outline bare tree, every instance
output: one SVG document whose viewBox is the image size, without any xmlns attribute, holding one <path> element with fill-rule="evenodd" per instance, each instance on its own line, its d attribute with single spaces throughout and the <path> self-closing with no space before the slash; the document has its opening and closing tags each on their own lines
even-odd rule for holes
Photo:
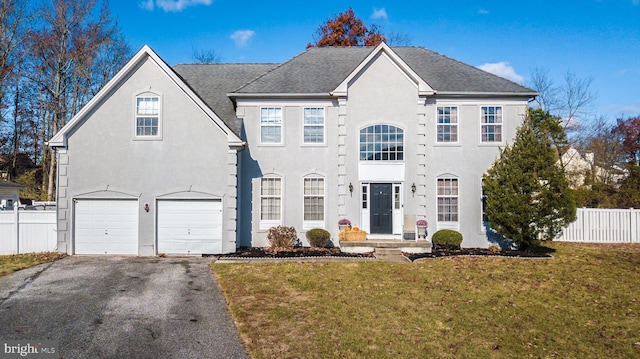
<svg viewBox="0 0 640 359">
<path fill-rule="evenodd" d="M 404 33 L 391 32 L 386 35 L 386 41 L 387 45 L 392 46 L 410 46 L 412 42 L 412 36 L 408 34 Z"/>
<path fill-rule="evenodd" d="M 597 98 L 597 94 L 591 88 L 592 82 L 592 78 L 580 78 L 570 71 L 566 72 L 563 78 L 563 82 L 558 86 L 551 78 L 548 69 L 540 68 L 534 68 L 531 72 L 531 78 L 526 84 L 535 90 L 539 93 L 535 100 L 538 107 L 562 119 L 566 130 L 570 131 L 579 127 L 580 123 L 588 120 L 592 113 L 591 111 L 593 104 Z"/>
<path fill-rule="evenodd" d="M 208 50 L 199 50 L 195 48 L 192 48 L 192 59 L 195 63 L 204 64 L 217 64 L 222 61 L 222 57 L 213 50 L 212 49 Z"/>
<path fill-rule="evenodd" d="M 549 69 L 545 68 L 534 68 L 531 72 L 531 78 L 527 81 L 527 85 L 538 92 L 539 94 L 534 100 L 538 107 L 547 112 L 554 113 L 558 106 L 558 99 L 559 89 L 552 80 L 549 74 Z"/>
<path fill-rule="evenodd" d="M 601 182 L 607 184 L 614 184 L 623 174 L 625 159 L 624 153 L 621 141 L 614 131 L 614 126 L 602 117 L 599 117 L 588 123 L 583 132 L 587 134 L 582 141 L 580 150 L 582 150 L 589 161 L 591 166 L 589 174 L 591 183 Z"/>
<path fill-rule="evenodd" d="M 44 122 L 43 137 L 49 138 L 59 131 L 70 118 L 83 106 L 105 81 L 104 65 L 101 76 L 94 76 L 96 69 L 101 67 L 100 54 L 118 39 L 118 31 L 117 24 L 111 20 L 107 2 L 103 1 L 98 8 L 98 0 L 52 0 L 51 3 L 44 4 L 38 13 L 40 21 L 37 28 L 30 30 L 28 44 L 33 72 L 30 79 L 38 85 L 41 111 L 41 118 Z M 43 185 L 46 190 L 46 199 L 50 201 L 54 198 L 55 178 L 55 152 L 49 149 L 48 154 L 42 158 Z M 107 73 L 111 71 L 107 65 Z"/>
</svg>

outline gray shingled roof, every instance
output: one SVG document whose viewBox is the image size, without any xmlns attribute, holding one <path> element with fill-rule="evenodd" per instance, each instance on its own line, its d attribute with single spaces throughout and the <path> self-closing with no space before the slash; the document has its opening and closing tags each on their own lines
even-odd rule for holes
<svg viewBox="0 0 640 359">
<path fill-rule="evenodd" d="M 375 48 L 371 47 L 327 47 L 323 48 L 311 48 L 275 69 L 236 91 L 239 94 L 280 94 L 284 93 L 299 94 L 309 94 L 328 93 L 336 89 L 340 83 L 352 73 L 357 67 Z M 416 47 L 394 47 L 393 49 L 427 84 L 439 93 L 494 93 L 498 94 L 511 93 L 518 95 L 531 95 L 534 91 L 505 79 L 424 48 Z"/>
<path fill-rule="evenodd" d="M 263 95 L 286 94 L 297 95 L 328 94 L 339 86 L 373 51 L 375 47 L 327 47 L 323 48 L 311 48 L 281 65 L 275 64 L 203 64 L 177 65 L 172 68 L 227 125 L 233 131 L 239 135 L 241 125 L 236 116 L 233 101 L 226 95 L 230 93 Z M 467 93 L 490 94 L 512 94 L 518 96 L 533 96 L 535 91 L 505 79 L 424 48 L 416 47 L 393 47 L 393 51 L 432 88 L 439 94 L 463 94 Z"/>
<path fill-rule="evenodd" d="M 335 89 L 344 79 L 350 75 L 361 62 L 373 51 L 373 47 L 327 47 L 323 48 L 310 48 L 268 73 L 238 90 L 237 93 L 255 94 L 259 93 L 270 94 L 281 94 L 285 93 L 298 94 L 327 94 Z"/>
<path fill-rule="evenodd" d="M 277 64 L 182 64 L 173 66 L 173 69 L 187 84 L 225 123 L 236 135 L 240 135 L 240 122 L 236 116 L 233 101 L 226 95 L 241 87 L 277 66 Z"/>
</svg>

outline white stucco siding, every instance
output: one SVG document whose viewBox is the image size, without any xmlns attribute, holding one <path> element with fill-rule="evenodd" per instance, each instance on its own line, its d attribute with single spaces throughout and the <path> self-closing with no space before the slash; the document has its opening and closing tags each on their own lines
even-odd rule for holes
<svg viewBox="0 0 640 359">
<path fill-rule="evenodd" d="M 426 213 L 429 224 L 429 237 L 439 229 L 453 228 L 463 233 L 463 247 L 485 247 L 489 244 L 482 225 L 481 214 L 481 186 L 482 176 L 498 157 L 500 150 L 514 138 L 517 128 L 522 121 L 526 108 L 527 100 L 494 99 L 496 100 L 480 99 L 448 99 L 428 102 L 427 108 L 426 185 L 425 189 Z M 437 178 L 451 178 L 457 178 L 459 187 L 458 204 L 459 221 L 455 223 L 437 222 Z M 457 106 L 459 111 L 458 143 L 452 144 L 436 142 L 436 110 L 438 106 Z M 483 143 L 481 139 L 480 110 L 482 106 L 501 106 L 503 110 L 503 118 L 502 129 L 503 141 L 498 143 Z"/>
<path fill-rule="evenodd" d="M 154 62 L 148 59 L 135 68 L 130 76 L 99 104 L 68 137 L 66 155 L 68 164 L 64 170 L 64 179 L 67 185 L 65 194 L 67 198 L 114 197 L 138 197 L 140 206 L 139 213 L 139 255 L 155 255 L 156 235 L 156 199 L 160 197 L 217 198 L 223 201 L 235 201 L 235 193 L 230 193 L 229 177 L 234 168 L 229 163 L 229 148 L 226 135 L 221 130 Z M 160 96 L 161 139 L 135 139 L 135 97 L 142 93 L 150 93 Z M 223 251 L 235 251 L 235 239 L 234 228 L 224 228 Z M 64 213 L 64 221 L 71 221 L 73 215 Z M 62 241 L 70 240 L 73 236 L 61 236 Z M 145 203 L 149 203 L 149 212 L 143 209 Z M 70 231 L 73 227 L 72 222 L 68 225 Z M 225 212 L 225 217 L 232 216 Z"/>
<path fill-rule="evenodd" d="M 325 200 L 324 227 L 330 230 L 333 223 L 338 223 L 337 213 L 334 209 L 337 196 L 337 157 L 338 139 L 336 135 L 337 129 L 337 103 L 326 99 L 310 100 L 248 100 L 238 99 L 237 113 L 243 120 L 247 145 L 246 149 L 240 152 L 242 177 L 238 190 L 240 198 L 239 228 L 241 245 L 264 246 L 268 245 L 266 236 L 269 223 L 260 223 L 260 186 L 262 177 L 276 177 L 282 179 L 282 218 L 278 223 L 287 226 L 294 226 L 303 244 L 307 245 L 305 236 L 303 184 L 305 177 L 324 178 Z M 283 145 L 260 144 L 260 109 L 264 107 L 273 107 L 282 108 L 282 131 Z M 303 109 L 308 108 L 325 108 L 325 144 L 305 144 L 303 140 Z"/>
<path fill-rule="evenodd" d="M 418 181 L 418 149 L 420 118 L 418 103 L 418 84 L 410 78 L 385 54 L 381 53 L 349 84 L 346 105 L 344 148 L 345 158 L 345 172 L 343 181 L 345 188 L 350 182 L 355 186 L 354 194 L 345 193 L 343 206 L 339 211 L 352 221 L 354 226 L 360 226 L 365 230 L 369 231 L 367 213 L 361 212 L 361 187 L 363 183 L 384 182 L 401 184 L 403 204 L 400 213 L 394 213 L 394 223 L 402 219 L 402 214 L 418 214 L 419 202 L 410 189 L 412 184 Z M 365 161 L 365 167 L 359 165 L 359 133 L 362 128 L 377 124 L 386 124 L 401 128 L 404 132 L 404 159 L 400 161 Z M 389 171 L 389 164 L 403 164 L 392 168 L 400 172 L 383 178 L 394 180 L 380 180 L 380 172 Z M 402 224 L 393 223 L 394 230 L 401 231 Z M 374 166 L 380 167 L 379 174 L 375 174 Z M 364 173 L 358 172 L 361 167 Z"/>
</svg>

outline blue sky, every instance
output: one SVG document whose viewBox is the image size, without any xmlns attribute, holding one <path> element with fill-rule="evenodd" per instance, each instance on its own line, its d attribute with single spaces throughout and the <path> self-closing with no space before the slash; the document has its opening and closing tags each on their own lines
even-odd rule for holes
<svg viewBox="0 0 640 359">
<path fill-rule="evenodd" d="M 548 70 L 551 78 L 559 85 L 568 70 L 580 78 L 592 78 L 592 90 L 598 95 L 590 116 L 602 116 L 610 120 L 624 116 L 640 115 L 640 6 L 640 0 L 538 0 L 534 2 L 508 1 L 364 1 L 309 1 L 185 0 L 111 0 L 110 8 L 135 52 L 146 43 L 170 65 L 193 62 L 192 49 L 213 50 L 222 58 L 222 62 L 241 63 L 283 62 L 303 51 L 320 24 L 351 6 L 358 17 L 368 25 L 375 23 L 381 26 L 382 32 L 408 35 L 412 46 L 422 46 L 474 66 L 479 66 L 524 84 L 529 80 L 531 71 L 536 68 Z"/>
</svg>

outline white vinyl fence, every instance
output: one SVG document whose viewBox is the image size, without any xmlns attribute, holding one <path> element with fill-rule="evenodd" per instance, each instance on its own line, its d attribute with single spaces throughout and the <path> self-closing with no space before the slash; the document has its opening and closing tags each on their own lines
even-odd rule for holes
<svg viewBox="0 0 640 359">
<path fill-rule="evenodd" d="M 555 240 L 569 242 L 610 243 L 640 243 L 640 210 L 636 209 L 603 209 L 579 208 L 577 211 L 577 220 L 565 228 Z"/>
<path fill-rule="evenodd" d="M 0 211 L 0 255 L 49 251 L 55 251 L 57 246 L 56 223 L 56 210 L 20 210 L 16 207 L 14 210 Z"/>
</svg>

